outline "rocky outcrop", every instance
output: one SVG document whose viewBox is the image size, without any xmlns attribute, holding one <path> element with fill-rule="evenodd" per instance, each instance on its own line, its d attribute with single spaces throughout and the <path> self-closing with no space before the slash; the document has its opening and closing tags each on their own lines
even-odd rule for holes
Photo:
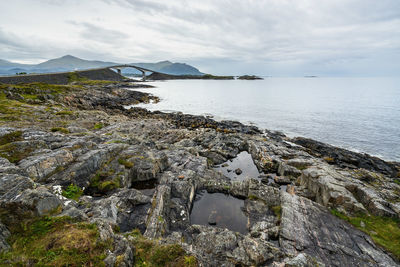
<svg viewBox="0 0 400 267">
<path fill-rule="evenodd" d="M 317 262 L 321 262 L 329 266 L 395 266 L 397 265 L 390 256 L 384 253 L 381 249 L 377 247 L 369 236 L 362 232 L 354 229 L 347 223 L 330 214 L 323 206 L 315 203 L 310 200 L 283 192 L 281 195 L 282 210 L 281 229 L 279 240 L 281 247 L 285 253 L 296 256 L 300 253 L 310 256 Z"/>
<path fill-rule="evenodd" d="M 201 266 L 398 266 L 398 262 L 373 242 L 367 234 L 331 214 L 330 210 L 339 211 L 345 216 L 355 216 L 360 213 L 391 218 L 400 218 L 400 187 L 393 178 L 395 164 L 323 145 L 312 147 L 298 139 L 292 140 L 279 133 L 262 132 L 255 127 L 229 121 L 217 122 L 208 117 L 154 112 L 136 108 L 125 110 L 122 105 L 138 101 L 147 101 L 150 95 L 124 90 L 121 85 L 92 85 L 84 92 L 73 90 L 68 94 L 43 100 L 30 107 L 37 118 L 35 126 L 24 120 L 0 128 L 0 249 L 5 250 L 13 246 L 6 243 L 15 223 L 45 216 L 60 218 L 67 216 L 78 223 L 88 223 L 96 226 L 100 240 L 110 245 L 104 259 L 106 266 L 133 266 L 135 251 L 133 231 L 139 231 L 144 237 L 160 244 L 179 244 L 187 253 L 196 257 Z M 204 195 L 213 193 L 237 200 L 241 206 L 235 211 L 245 218 L 240 233 L 232 230 L 228 223 L 221 228 L 222 213 L 214 209 L 204 214 L 205 225 L 192 224 L 193 207 Z M 244 150 L 251 155 L 250 163 L 257 167 L 260 177 L 245 178 L 246 166 L 239 168 L 244 172 L 237 178 L 228 178 L 214 166 L 235 159 Z M 59 106 L 67 107 L 71 110 L 60 110 Z M 333 160 L 323 159 L 334 154 Z M 58 123 L 63 127 L 54 127 L 53 123 Z"/>
</svg>

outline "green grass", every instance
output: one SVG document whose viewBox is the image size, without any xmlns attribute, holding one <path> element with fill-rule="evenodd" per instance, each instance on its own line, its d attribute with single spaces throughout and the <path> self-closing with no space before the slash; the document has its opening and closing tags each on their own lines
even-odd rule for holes
<svg viewBox="0 0 400 267">
<path fill-rule="evenodd" d="M 67 198 L 72 199 L 76 201 L 78 201 L 80 196 L 84 193 L 83 192 L 81 188 L 73 184 L 70 184 L 64 191 L 63 189 L 62 195 Z"/>
<path fill-rule="evenodd" d="M 98 123 L 94 125 L 93 129 L 98 130 L 103 128 L 105 126 L 101 123 Z"/>
<path fill-rule="evenodd" d="M 69 132 L 69 130 L 63 127 L 55 127 L 51 128 L 51 131 L 54 132 L 61 132 L 65 134 L 68 134 Z"/>
<path fill-rule="evenodd" d="M 394 182 L 395 183 L 399 185 L 400 185 L 400 180 L 399 179 L 395 179 Z"/>
<path fill-rule="evenodd" d="M 110 242 L 104 242 L 100 241 L 98 231 L 96 225 L 85 223 L 77 223 L 68 217 L 43 217 L 32 221 L 28 221 L 23 224 L 16 225 L 10 228 L 12 233 L 11 237 L 8 241 L 11 246 L 10 252 L 0 253 L 0 265 L 3 266 L 99 266 L 104 266 L 103 261 L 106 255 L 106 251 L 111 248 Z"/>
<path fill-rule="evenodd" d="M 275 215 L 278 219 L 279 221 L 281 218 L 282 210 L 281 206 L 272 206 L 271 209 L 273 211 Z"/>
<path fill-rule="evenodd" d="M 141 234 L 139 230 L 135 230 L 128 234 L 134 238 L 132 242 L 136 249 L 135 260 L 135 266 L 144 267 L 152 267 L 173 266 L 182 267 L 184 266 L 189 267 L 193 267 L 198 266 L 197 260 L 194 256 L 187 255 L 181 246 L 177 244 L 161 245 L 155 241 L 144 238 Z"/>
<path fill-rule="evenodd" d="M 119 158 L 118 161 L 118 163 L 125 166 L 125 167 L 130 169 L 131 168 L 134 166 L 134 163 L 128 161 L 124 158 Z"/>
<path fill-rule="evenodd" d="M 23 140 L 22 139 L 22 132 L 20 131 L 15 131 L 2 136 L 0 139 L 0 145 L 4 145 L 10 143 Z"/>
<path fill-rule="evenodd" d="M 332 208 L 331 213 L 334 215 L 348 222 L 360 230 L 371 236 L 375 243 L 390 252 L 398 260 L 400 260 L 400 222 L 398 219 L 387 217 L 376 216 L 365 214 L 359 214 L 353 217 L 346 215 Z M 364 223 L 365 227 L 360 226 L 362 221 Z"/>
<path fill-rule="evenodd" d="M 58 115 L 72 115 L 75 113 L 73 111 L 67 110 L 62 110 L 64 111 L 60 111 L 54 114 Z"/>
<path fill-rule="evenodd" d="M 0 138 L 0 156 L 5 158 L 9 160 L 10 162 L 15 163 L 16 163 L 25 158 L 32 152 L 33 148 L 29 146 L 20 147 L 12 142 L 22 141 L 22 132 L 20 131 L 16 131 L 5 135 L 4 136 Z"/>
</svg>

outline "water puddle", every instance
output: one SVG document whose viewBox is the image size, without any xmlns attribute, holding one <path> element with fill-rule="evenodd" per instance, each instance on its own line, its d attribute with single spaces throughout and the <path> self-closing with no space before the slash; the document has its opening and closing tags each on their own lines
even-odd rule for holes
<svg viewBox="0 0 400 267">
<path fill-rule="evenodd" d="M 142 181 L 138 181 L 132 182 L 131 187 L 140 191 L 144 194 L 147 195 L 151 195 L 153 194 L 158 183 L 157 179 L 150 179 L 152 180 Z"/>
<path fill-rule="evenodd" d="M 230 179 L 243 180 L 250 178 L 258 178 L 262 173 L 259 172 L 252 158 L 251 154 L 245 151 L 239 153 L 236 158 L 231 159 L 224 163 L 216 166 L 214 169 L 220 172 Z"/>
<path fill-rule="evenodd" d="M 229 195 L 226 195 L 222 193 L 209 193 L 206 191 L 202 191 L 197 194 L 191 211 L 190 218 L 192 224 L 206 225 L 210 225 L 222 228 L 226 228 L 230 230 L 244 234 L 248 233 L 247 226 L 248 219 L 243 212 L 244 206 L 244 200 L 238 199 Z"/>
</svg>

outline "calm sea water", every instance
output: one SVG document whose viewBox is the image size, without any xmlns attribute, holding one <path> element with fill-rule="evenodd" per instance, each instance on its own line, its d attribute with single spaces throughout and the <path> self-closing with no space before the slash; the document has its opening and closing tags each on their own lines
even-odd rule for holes
<svg viewBox="0 0 400 267">
<path fill-rule="evenodd" d="M 183 80 L 159 82 L 151 82 L 156 88 L 140 90 L 159 96 L 162 100 L 156 104 L 139 105 L 150 110 L 177 111 L 198 115 L 213 115 L 216 120 L 224 119 L 237 120 L 247 124 L 252 123 L 263 129 L 278 130 L 290 136 L 303 136 L 356 151 L 364 152 L 390 160 L 400 161 L 400 78 L 267 78 L 260 81 L 249 81 Z"/>
</svg>

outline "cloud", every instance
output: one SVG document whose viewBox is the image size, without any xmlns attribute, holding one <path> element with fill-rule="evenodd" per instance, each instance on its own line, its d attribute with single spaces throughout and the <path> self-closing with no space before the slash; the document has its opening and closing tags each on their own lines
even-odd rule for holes
<svg viewBox="0 0 400 267">
<path fill-rule="evenodd" d="M 167 59 L 199 64 L 201 68 L 208 72 L 243 72 L 245 67 L 250 70 L 276 71 L 283 75 L 300 75 L 305 72 L 337 73 L 358 74 L 362 72 L 366 74 L 397 70 L 400 63 L 386 62 L 390 58 L 398 58 L 400 46 L 400 0 L 346 0 L 324 1 L 302 0 L 218 0 L 189 1 L 185 0 L 118 0 L 74 1 L 41 0 L 34 6 L 27 0 L 16 0 L 9 3 L 0 3 L 0 9 L 5 11 L 0 21 L 4 31 L 0 33 L 0 41 L 2 57 L 10 59 L 11 50 L 19 51 L 18 47 L 23 46 L 27 53 L 21 54 L 20 59 L 24 59 L 31 52 L 31 59 L 42 50 L 41 58 L 46 56 L 78 53 L 80 57 L 124 62 L 145 61 L 154 61 Z M 34 21 L 29 19 L 32 13 L 37 14 Z M 40 40 L 47 43 L 38 47 Z M 361 67 L 366 61 L 371 66 Z M 14 51 L 13 59 L 18 58 Z"/>
</svg>

